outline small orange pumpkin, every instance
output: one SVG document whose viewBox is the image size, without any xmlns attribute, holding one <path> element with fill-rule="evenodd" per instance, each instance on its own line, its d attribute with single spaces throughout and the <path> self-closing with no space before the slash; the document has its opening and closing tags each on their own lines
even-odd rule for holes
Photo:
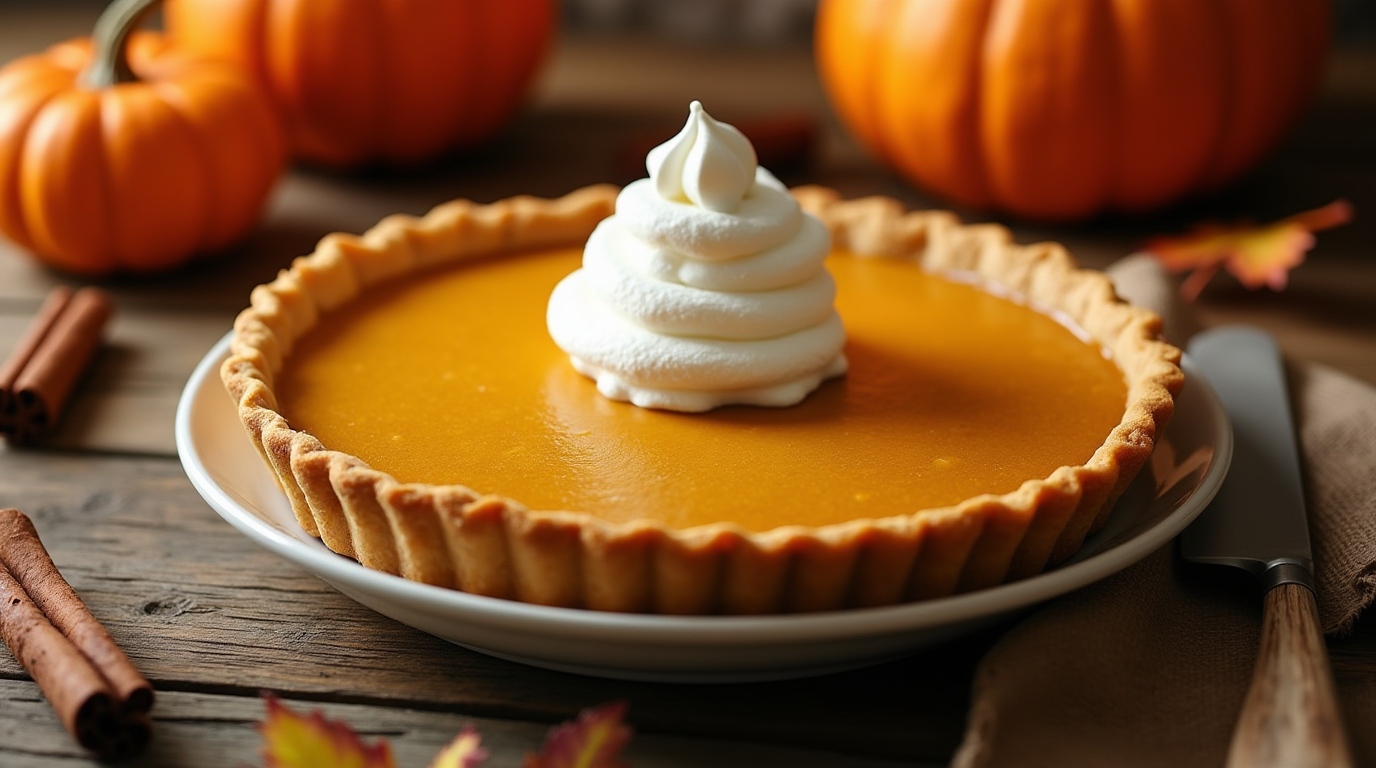
<svg viewBox="0 0 1376 768">
<path fill-rule="evenodd" d="M 240 73 L 220 63 L 188 58 L 157 34 L 129 34 L 155 0 L 121 0 L 111 5 L 97 24 L 95 41 L 80 39 L 58 44 L 45 52 L 21 58 L 0 69 L 0 231 L 44 261 L 67 271 L 94 275 L 123 270 L 150 271 L 174 267 L 194 254 L 223 248 L 251 228 L 285 162 L 284 134 L 270 102 Z"/>
<path fill-rule="evenodd" d="M 230 61 L 255 75 L 273 95 L 288 124 L 297 156 L 325 165 L 347 167 L 374 161 L 404 165 L 426 160 L 452 148 L 474 144 L 494 134 L 514 115 L 551 37 L 555 16 L 552 0 L 169 0 L 165 14 L 167 29 L 179 45 Z"/>
<path fill-rule="evenodd" d="M 1134 212 L 1156 208 L 1191 193 L 1214 190 L 1238 176 L 1267 152 L 1301 111 L 1318 83 L 1326 51 L 1330 13 L 1326 0 L 823 0 L 815 27 L 818 68 L 836 111 L 869 149 L 922 186 L 969 206 L 998 208 L 1033 218 L 1075 219 L 1107 209 Z"/>
</svg>

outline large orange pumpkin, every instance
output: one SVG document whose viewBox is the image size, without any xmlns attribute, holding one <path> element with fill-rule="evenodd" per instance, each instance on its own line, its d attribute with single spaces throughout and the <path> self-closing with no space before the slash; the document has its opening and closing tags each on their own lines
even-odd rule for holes
<svg viewBox="0 0 1376 768">
<path fill-rule="evenodd" d="M 1078 219 L 1106 209 L 1136 212 L 1158 207 L 1190 193 L 1213 190 L 1238 176 L 1271 148 L 1307 102 L 1320 76 L 1328 40 L 1328 0 L 824 0 L 816 24 L 816 53 L 821 76 L 838 113 L 863 143 L 918 184 L 966 205 L 998 208 L 1033 218 Z"/>
<path fill-rule="evenodd" d="M 327 165 L 346 167 L 372 161 L 399 164 L 415 163 L 456 147 L 473 144 L 496 133 L 516 111 L 554 30 L 553 0 L 170 0 L 164 12 L 167 28 L 180 45 L 229 60 L 253 73 L 272 93 L 287 120 L 298 156 Z"/>
<path fill-rule="evenodd" d="M 121 0 L 110 7 L 97 26 L 96 51 L 86 38 L 59 44 L 43 53 L 17 59 L 0 70 L 0 231 L 42 260 L 68 271 L 87 274 L 165 269 L 180 264 L 190 256 L 227 246 L 252 226 L 285 163 L 285 141 L 271 102 L 241 73 L 221 63 L 185 56 L 161 36 L 148 33 L 127 37 L 144 10 L 156 0 Z"/>
</svg>

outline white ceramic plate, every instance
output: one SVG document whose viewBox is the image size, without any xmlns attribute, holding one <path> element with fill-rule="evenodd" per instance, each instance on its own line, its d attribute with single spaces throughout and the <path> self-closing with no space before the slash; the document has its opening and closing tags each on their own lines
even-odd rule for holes
<svg viewBox="0 0 1376 768">
<path fill-rule="evenodd" d="M 1189 377 L 1162 445 L 1113 511 L 1108 522 L 1071 561 L 1038 576 L 988 589 L 936 600 L 889 607 L 796 615 L 745 617 L 675 617 L 619 614 L 538 606 L 473 595 L 414 582 L 369 569 L 331 551 L 297 526 L 288 501 L 246 436 L 217 375 L 230 343 L 226 336 L 209 351 L 185 386 L 176 417 L 176 441 L 187 476 L 203 497 L 229 523 L 262 546 L 308 570 L 357 601 L 389 617 L 477 651 L 542 667 L 614 678 L 694 682 L 762 680 L 814 675 L 881 662 L 971 631 L 1017 611 L 1088 584 L 1123 569 L 1171 540 L 1199 513 L 1218 490 L 1232 455 L 1232 434 L 1224 413 L 1212 391 L 1186 362 Z"/>
</svg>

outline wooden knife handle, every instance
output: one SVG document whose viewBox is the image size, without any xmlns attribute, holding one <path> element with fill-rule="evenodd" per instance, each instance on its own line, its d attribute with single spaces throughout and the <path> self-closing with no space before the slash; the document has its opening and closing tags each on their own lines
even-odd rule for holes
<svg viewBox="0 0 1376 768">
<path fill-rule="evenodd" d="M 1328 656 L 1318 622 L 1317 606 L 1313 593 L 1302 585 L 1287 583 L 1273 588 L 1265 595 L 1261 642 L 1255 672 L 1232 740 L 1227 763 L 1228 768 L 1320 768 L 1349 768 L 1353 765 L 1336 700 Z"/>
</svg>

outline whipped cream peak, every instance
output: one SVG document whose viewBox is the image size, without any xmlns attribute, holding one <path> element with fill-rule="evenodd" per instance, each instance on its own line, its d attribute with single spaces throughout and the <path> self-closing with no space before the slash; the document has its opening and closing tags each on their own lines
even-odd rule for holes
<svg viewBox="0 0 1376 768">
<path fill-rule="evenodd" d="M 685 201 L 714 212 L 734 213 L 755 184 L 757 160 L 753 147 L 745 136 L 733 126 L 716 120 L 707 113 L 699 101 L 692 101 L 688 121 L 677 135 L 649 152 L 646 165 L 655 189 L 662 198 L 672 201 Z"/>
<path fill-rule="evenodd" d="M 547 312 L 549 334 L 579 372 L 593 379 L 604 396 L 644 407 L 693 412 L 730 404 L 785 406 L 796 404 L 827 379 L 845 373 L 844 328 L 833 306 L 837 286 L 823 264 L 832 244 L 825 225 L 803 212 L 785 186 L 757 164 L 753 148 L 739 130 L 714 120 L 694 101 L 688 122 L 677 136 L 651 151 L 646 162 L 652 177 L 631 183 L 617 196 L 616 213 L 601 222 L 586 243 L 582 268 L 567 276 L 552 292 Z"/>
</svg>

